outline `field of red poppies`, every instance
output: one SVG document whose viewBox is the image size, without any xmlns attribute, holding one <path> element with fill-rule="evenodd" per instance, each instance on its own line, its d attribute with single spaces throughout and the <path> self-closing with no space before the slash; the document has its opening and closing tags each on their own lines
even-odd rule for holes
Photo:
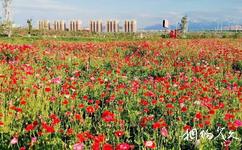
<svg viewBox="0 0 242 150">
<path fill-rule="evenodd" d="M 19 150 L 36 149 L 47 149 L 102 150 L 147 150 L 151 149 L 160 150 L 191 150 L 196 149 L 205 150 L 226 149 L 237 150 L 241 149 L 242 125 L 242 82 L 241 78 L 242 66 L 242 39 L 162 39 L 155 41 L 140 41 L 86 42 L 69 42 L 50 40 L 39 40 L 29 44 L 16 44 L 0 43 L 0 149 L 14 149 Z"/>
</svg>

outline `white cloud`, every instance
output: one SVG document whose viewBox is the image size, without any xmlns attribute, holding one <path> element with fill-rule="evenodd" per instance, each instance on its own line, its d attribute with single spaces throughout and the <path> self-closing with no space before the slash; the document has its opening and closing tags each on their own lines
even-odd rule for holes
<svg viewBox="0 0 242 150">
<path fill-rule="evenodd" d="M 48 12 L 55 11 L 72 11 L 77 9 L 72 6 L 68 5 L 65 3 L 55 0 L 23 0 L 19 1 L 13 1 L 13 6 L 16 10 L 23 11 L 50 11 Z"/>
<path fill-rule="evenodd" d="M 221 10 L 208 12 L 206 11 L 192 11 L 187 13 L 189 18 L 192 20 L 196 20 L 201 22 L 206 21 L 215 21 L 213 22 L 222 21 L 226 21 L 241 22 L 241 19 L 240 14 L 241 14 L 238 9 L 233 9 L 235 10 Z"/>
<path fill-rule="evenodd" d="M 13 1 L 13 19 L 15 23 L 20 24 L 23 26 L 26 26 L 26 20 L 30 18 L 34 20 L 34 25 L 36 25 L 37 21 L 43 19 L 55 20 L 56 19 L 72 19 L 69 17 L 74 17 L 78 12 L 78 10 L 76 6 L 72 6 L 71 3 L 67 3 L 67 1 L 53 0 L 15 0 L 17 1 Z"/>
</svg>

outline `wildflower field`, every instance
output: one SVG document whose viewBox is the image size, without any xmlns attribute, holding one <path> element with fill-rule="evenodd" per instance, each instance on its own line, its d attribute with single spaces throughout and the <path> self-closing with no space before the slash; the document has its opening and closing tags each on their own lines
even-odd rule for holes
<svg viewBox="0 0 242 150">
<path fill-rule="evenodd" d="M 37 40 L 29 44 L 11 44 L 7 42 L 0 42 L 0 149 L 26 150 L 30 149 L 57 150 L 65 149 L 82 150 L 147 150 L 151 149 L 160 150 L 191 150 L 195 149 L 204 150 L 218 150 L 222 149 L 240 150 L 242 146 L 242 82 L 241 78 L 242 66 L 242 39 L 161 39 L 153 41 L 122 41 L 100 42 L 78 42 L 50 40 Z"/>
</svg>

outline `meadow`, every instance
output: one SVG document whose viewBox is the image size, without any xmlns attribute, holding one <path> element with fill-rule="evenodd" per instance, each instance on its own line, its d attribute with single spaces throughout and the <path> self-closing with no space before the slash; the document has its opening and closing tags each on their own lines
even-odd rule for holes
<svg viewBox="0 0 242 150">
<path fill-rule="evenodd" d="M 156 38 L 152 40 L 136 40 L 131 38 L 127 40 L 105 40 L 93 41 L 89 39 L 83 41 L 60 39 L 17 38 L 10 40 L 1 40 L 0 45 L 0 150 L 11 149 L 18 150 L 39 149 L 109 150 L 147 150 L 151 149 L 160 150 L 191 150 L 195 149 L 202 150 L 239 150 L 242 146 L 242 82 L 241 78 L 242 68 L 242 38 L 234 39 L 230 38 L 224 39 L 215 38 L 197 39 L 168 39 Z"/>
</svg>

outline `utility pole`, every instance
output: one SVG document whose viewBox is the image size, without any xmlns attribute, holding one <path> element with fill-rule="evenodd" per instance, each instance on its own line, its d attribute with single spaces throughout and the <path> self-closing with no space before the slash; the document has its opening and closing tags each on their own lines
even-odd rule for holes
<svg viewBox="0 0 242 150">
<path fill-rule="evenodd" d="M 5 27 L 5 31 L 9 38 L 10 36 L 11 38 L 12 31 L 12 27 L 11 12 L 11 8 L 12 0 L 3 0 L 3 22 Z"/>
</svg>

